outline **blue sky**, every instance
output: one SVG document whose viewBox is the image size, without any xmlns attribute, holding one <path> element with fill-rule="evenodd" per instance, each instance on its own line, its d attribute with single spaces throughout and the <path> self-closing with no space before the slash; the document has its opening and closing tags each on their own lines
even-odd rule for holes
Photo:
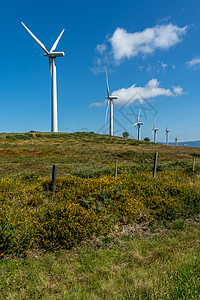
<svg viewBox="0 0 200 300">
<path fill-rule="evenodd" d="M 59 132 L 90 131 L 102 133 L 108 133 L 108 126 L 104 124 L 106 107 L 105 102 L 106 93 L 105 66 L 108 71 L 110 91 L 118 95 L 114 109 L 114 133 L 120 136 L 124 130 L 128 131 L 131 137 L 137 138 L 137 129 L 131 126 L 136 121 L 139 105 L 142 105 L 141 114 L 141 121 L 145 121 L 141 130 L 142 138 L 146 137 L 152 138 L 152 130 L 155 118 L 159 129 L 158 136 L 158 141 L 164 141 L 166 125 L 170 130 L 170 141 L 174 141 L 175 136 L 179 136 L 179 141 L 200 139 L 200 17 L 200 4 L 199 0 L 165 1 L 146 0 L 134 1 L 61 1 L 11 1 L 1 3 L 0 18 L 1 54 L 0 83 L 0 95 L 1 105 L 0 132 L 27 132 L 31 130 L 50 132 L 50 75 L 47 58 L 43 56 L 43 51 L 19 22 L 23 21 L 43 43 L 47 49 L 51 47 L 63 28 L 66 29 L 56 49 L 66 53 L 65 58 L 57 58 Z"/>
</svg>

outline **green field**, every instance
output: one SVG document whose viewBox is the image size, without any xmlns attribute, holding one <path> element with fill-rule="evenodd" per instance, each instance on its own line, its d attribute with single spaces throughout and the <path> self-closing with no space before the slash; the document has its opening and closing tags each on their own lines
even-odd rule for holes
<svg viewBox="0 0 200 300">
<path fill-rule="evenodd" d="M 200 204 L 200 164 L 199 159 L 200 149 L 196 148 L 168 146 L 133 140 L 90 133 L 57 134 L 32 132 L 23 134 L 0 134 L 0 253 L 1 257 L 0 274 L 1 278 L 0 289 L 0 299 L 200 299 L 200 228 L 199 224 Z M 58 176 L 56 189 L 53 193 L 51 186 L 52 164 L 58 164 Z M 155 180 L 152 174 L 154 155 L 158 151 L 157 176 Z M 114 178 L 116 159 L 118 163 L 118 177 Z M 196 163 L 194 172 L 192 168 L 193 157 Z"/>
</svg>

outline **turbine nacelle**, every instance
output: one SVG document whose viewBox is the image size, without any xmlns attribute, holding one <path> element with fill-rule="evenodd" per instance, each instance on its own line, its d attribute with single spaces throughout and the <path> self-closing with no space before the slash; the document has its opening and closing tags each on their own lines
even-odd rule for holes
<svg viewBox="0 0 200 300">
<path fill-rule="evenodd" d="M 114 100 L 119 98 L 116 96 L 107 96 L 106 99 L 109 100 Z"/>
<path fill-rule="evenodd" d="M 139 126 L 145 124 L 142 122 L 138 122 L 132 125 L 133 126 L 137 126 L 135 125 Z"/>
<path fill-rule="evenodd" d="M 46 53 L 45 52 L 44 56 L 49 57 L 61 57 L 65 56 L 65 53 L 63 52 L 49 52 L 48 54 Z"/>
</svg>

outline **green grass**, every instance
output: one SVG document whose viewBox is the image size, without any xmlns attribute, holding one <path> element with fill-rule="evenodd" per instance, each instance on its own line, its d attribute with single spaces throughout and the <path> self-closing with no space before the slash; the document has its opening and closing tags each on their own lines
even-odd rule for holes
<svg viewBox="0 0 200 300">
<path fill-rule="evenodd" d="M 171 228 L 167 230 L 161 227 L 154 231 L 148 230 L 145 226 L 128 228 L 124 227 L 123 231 L 119 231 L 108 238 L 91 239 L 87 241 L 80 246 L 68 251 L 63 251 L 52 253 L 44 253 L 36 250 L 29 253 L 26 258 L 17 258 L 9 257 L 1 261 L 0 268 L 1 283 L 0 284 L 0 299 L 199 299 L 200 295 L 200 265 L 199 238 L 200 230 L 197 222 L 189 220 L 185 225 L 185 230 L 174 229 L 174 224 L 167 224 Z M 136 231 L 134 235 L 130 233 L 131 229 Z"/>
</svg>

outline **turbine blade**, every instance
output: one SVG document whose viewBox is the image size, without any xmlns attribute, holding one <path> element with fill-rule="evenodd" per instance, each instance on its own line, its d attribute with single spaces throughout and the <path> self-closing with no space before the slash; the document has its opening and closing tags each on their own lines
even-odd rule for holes
<svg viewBox="0 0 200 300">
<path fill-rule="evenodd" d="M 108 82 L 107 69 L 106 70 L 106 76 L 107 90 L 107 96 L 110 97 L 109 88 Z"/>
<path fill-rule="evenodd" d="M 105 117 L 105 125 L 107 121 L 107 117 L 108 111 L 109 101 L 107 100 L 106 114 Z"/>
<path fill-rule="evenodd" d="M 140 116 L 141 108 L 140 106 L 138 117 L 138 123 L 139 121 Z"/>
<path fill-rule="evenodd" d="M 139 123 L 136 123 L 131 126 L 134 126 L 138 124 Z"/>
<path fill-rule="evenodd" d="M 27 27 L 22 21 L 21 23 L 24 27 L 35 40 L 38 44 L 46 53 L 46 54 L 50 54 L 49 53 L 45 47 L 39 40 Z"/>
<path fill-rule="evenodd" d="M 56 48 L 59 41 L 65 29 L 62 30 L 62 31 L 53 45 L 50 51 L 51 52 L 53 52 Z"/>
</svg>

